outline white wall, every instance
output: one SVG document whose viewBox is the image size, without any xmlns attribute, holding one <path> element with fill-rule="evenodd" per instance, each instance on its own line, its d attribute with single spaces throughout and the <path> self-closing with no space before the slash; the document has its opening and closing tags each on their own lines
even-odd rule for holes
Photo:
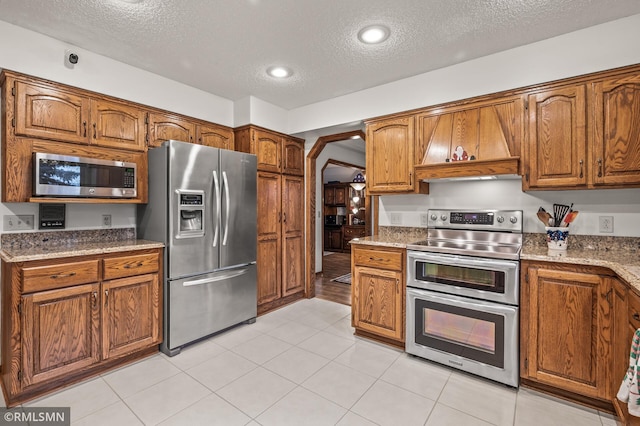
<svg viewBox="0 0 640 426">
<path fill-rule="evenodd" d="M 640 62 L 640 49 L 637 44 L 640 39 L 640 14 L 625 18 L 495 54 L 343 96 L 305 106 L 289 111 L 289 132 L 296 133 L 374 117 L 471 97 L 559 79 Z"/>
<path fill-rule="evenodd" d="M 322 212 L 323 210 L 323 184 L 321 180 L 321 171 L 327 160 L 332 159 L 360 166 L 365 168 L 365 158 L 364 154 L 337 146 L 333 144 L 329 143 L 320 154 L 316 161 L 316 209 L 315 218 L 316 222 L 315 243 L 315 272 L 319 272 L 322 270 L 323 222 Z M 305 145 L 305 158 L 310 150 L 317 140 L 316 138 L 306 140 L 309 142 Z"/>
<path fill-rule="evenodd" d="M 342 182 L 351 182 L 357 173 L 361 171 L 358 169 L 347 167 L 329 167 L 324 170 L 323 175 L 323 183 L 333 182 L 337 181 Z"/>
<path fill-rule="evenodd" d="M 399 226 L 420 226 L 420 215 L 426 213 L 427 209 L 512 209 L 523 210 L 524 222 L 524 232 L 544 233 L 544 227 L 535 214 L 540 206 L 551 212 L 553 203 L 568 204 L 574 203 L 573 209 L 580 212 L 575 222 L 570 225 L 570 232 L 574 234 L 589 235 L 640 237 L 640 189 L 619 189 L 564 191 L 534 191 L 526 193 L 522 192 L 520 180 L 436 182 L 430 183 L 430 195 L 398 195 L 381 197 L 380 210 L 380 226 L 391 226 L 390 213 L 399 213 L 401 220 Z M 599 233 L 598 228 L 598 218 L 602 215 L 614 217 L 614 233 Z"/>
</svg>

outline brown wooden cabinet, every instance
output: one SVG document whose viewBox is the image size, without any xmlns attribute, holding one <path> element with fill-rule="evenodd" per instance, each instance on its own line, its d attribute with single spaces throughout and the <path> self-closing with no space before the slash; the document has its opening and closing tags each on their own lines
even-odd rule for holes
<svg viewBox="0 0 640 426">
<path fill-rule="evenodd" d="M 304 142 L 303 140 L 256 126 L 250 125 L 246 125 L 234 130 L 237 151 L 252 153 L 256 155 L 257 159 L 257 170 L 269 172 L 300 176 L 304 176 Z"/>
<path fill-rule="evenodd" d="M 590 172 L 593 184 L 597 186 L 615 185 L 640 185 L 640 73 L 636 72 L 599 81 L 592 83 L 593 133 L 593 154 L 590 164 L 592 168 Z"/>
<path fill-rule="evenodd" d="M 13 406 L 57 388 L 156 351 L 161 339 L 161 284 L 158 278 L 161 274 L 161 249 L 142 250 L 101 255 L 11 263 L 2 262 L 2 289 L 3 311 L 2 355 L 3 359 L 2 382 L 8 405 Z"/>
<path fill-rule="evenodd" d="M 234 148 L 234 137 L 232 129 L 220 126 L 212 125 L 202 125 L 198 124 L 196 127 L 196 140 L 198 144 L 218 148 L 233 150 Z"/>
<path fill-rule="evenodd" d="M 290 176 L 259 171 L 257 186 L 259 195 L 257 212 L 258 218 L 257 266 L 258 270 L 258 313 L 262 313 L 303 296 L 304 289 L 304 181 L 302 177 Z"/>
<path fill-rule="evenodd" d="M 366 150 L 367 190 L 368 194 L 387 193 L 405 193 L 414 191 L 413 166 L 417 164 L 414 153 L 415 135 L 415 120 L 414 116 L 399 117 L 368 122 L 366 128 Z"/>
<path fill-rule="evenodd" d="M 603 274 L 609 271 L 598 268 L 558 264 L 522 262 L 521 321 L 521 346 L 522 367 L 521 377 L 530 382 L 602 401 L 610 401 L 611 395 L 612 349 L 612 313 L 614 298 L 611 278 Z"/>
<path fill-rule="evenodd" d="M 366 229 L 364 225 L 344 225 L 343 228 L 343 236 L 342 249 L 346 252 L 350 252 L 351 248 L 350 241 L 355 238 L 360 238 L 365 237 L 366 233 Z"/>
<path fill-rule="evenodd" d="M 343 239 L 342 226 L 326 226 L 324 230 L 324 251 L 342 251 L 343 245 L 342 247 Z"/>
<path fill-rule="evenodd" d="M 340 183 L 336 184 L 324 184 L 324 205 L 329 206 L 346 206 L 349 191 L 348 184 L 344 183 Z"/>
<path fill-rule="evenodd" d="M 140 151 L 146 150 L 145 139 L 146 135 L 145 122 L 145 112 L 138 107 L 103 99 L 91 99 L 91 127 L 89 131 L 90 144 L 110 148 Z"/>
<path fill-rule="evenodd" d="M 358 334 L 376 339 L 399 346 L 404 347 L 405 335 L 405 275 L 406 251 L 401 249 L 373 247 L 364 245 L 355 245 L 351 250 L 352 272 L 352 325 Z"/>
<path fill-rule="evenodd" d="M 186 142 L 193 142 L 194 140 L 196 126 L 194 122 L 189 121 L 180 116 L 169 114 L 152 112 L 148 114 L 147 123 L 148 121 L 148 143 L 149 147 L 157 147 L 167 140 L 176 140 Z"/>
</svg>

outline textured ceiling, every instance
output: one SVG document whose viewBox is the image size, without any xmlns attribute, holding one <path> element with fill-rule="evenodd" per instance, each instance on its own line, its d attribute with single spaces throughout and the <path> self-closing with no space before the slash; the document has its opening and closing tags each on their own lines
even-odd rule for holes
<svg viewBox="0 0 640 426">
<path fill-rule="evenodd" d="M 232 100 L 252 95 L 286 109 L 290 109 L 364 89 L 630 15 L 640 13 L 640 0 L 267 0 L 144 0 L 135 4 L 112 0 L 0 0 L 0 19 Z M 364 25 L 386 23 L 391 29 L 391 37 L 381 45 L 363 45 L 356 41 L 357 33 Z M 265 69 L 272 65 L 285 65 L 295 70 L 292 78 L 279 81 L 266 76 Z"/>
</svg>

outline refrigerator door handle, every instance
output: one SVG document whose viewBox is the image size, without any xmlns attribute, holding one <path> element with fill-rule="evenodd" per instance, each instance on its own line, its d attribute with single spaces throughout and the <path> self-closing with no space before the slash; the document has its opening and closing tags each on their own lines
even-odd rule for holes
<svg viewBox="0 0 640 426">
<path fill-rule="evenodd" d="M 225 224 L 223 238 L 222 245 L 227 245 L 227 240 L 229 227 L 230 205 L 230 201 L 229 186 L 226 171 L 223 171 L 222 174 L 223 179 L 226 205 L 227 209 L 226 210 Z"/>
<path fill-rule="evenodd" d="M 229 279 L 234 278 L 240 276 L 244 274 L 248 271 L 248 268 L 244 268 L 232 271 L 227 273 L 221 274 L 214 277 L 200 279 L 189 281 L 185 281 L 183 284 L 184 287 L 202 285 L 212 283 Z"/>
<path fill-rule="evenodd" d="M 212 221 L 216 223 L 214 223 L 214 228 L 213 247 L 216 247 L 218 239 L 219 233 L 219 222 L 218 218 L 220 214 L 221 202 L 220 186 L 218 178 L 217 171 L 212 171 L 214 182 L 215 199 L 216 207 L 216 215 L 214 218 L 212 214 Z"/>
</svg>

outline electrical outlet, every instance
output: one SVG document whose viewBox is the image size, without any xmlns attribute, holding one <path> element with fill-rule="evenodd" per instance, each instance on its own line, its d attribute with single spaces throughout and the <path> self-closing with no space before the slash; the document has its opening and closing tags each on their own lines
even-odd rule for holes
<svg viewBox="0 0 640 426">
<path fill-rule="evenodd" d="M 111 227 L 112 222 L 111 221 L 111 215 L 109 214 L 103 214 L 102 217 L 102 223 L 103 227 Z"/>
<path fill-rule="evenodd" d="M 390 224 L 393 225 L 400 225 L 402 221 L 402 214 L 400 213 L 390 213 Z"/>
<path fill-rule="evenodd" d="M 34 229 L 34 215 L 3 215 L 3 231 L 9 231 L 30 230 Z"/>
<path fill-rule="evenodd" d="M 420 214 L 420 225 L 425 227 L 428 226 L 429 216 L 427 213 L 422 213 L 424 214 Z"/>
<path fill-rule="evenodd" d="M 602 233 L 611 233 L 613 232 L 614 220 L 613 216 L 599 216 L 599 232 Z"/>
</svg>

